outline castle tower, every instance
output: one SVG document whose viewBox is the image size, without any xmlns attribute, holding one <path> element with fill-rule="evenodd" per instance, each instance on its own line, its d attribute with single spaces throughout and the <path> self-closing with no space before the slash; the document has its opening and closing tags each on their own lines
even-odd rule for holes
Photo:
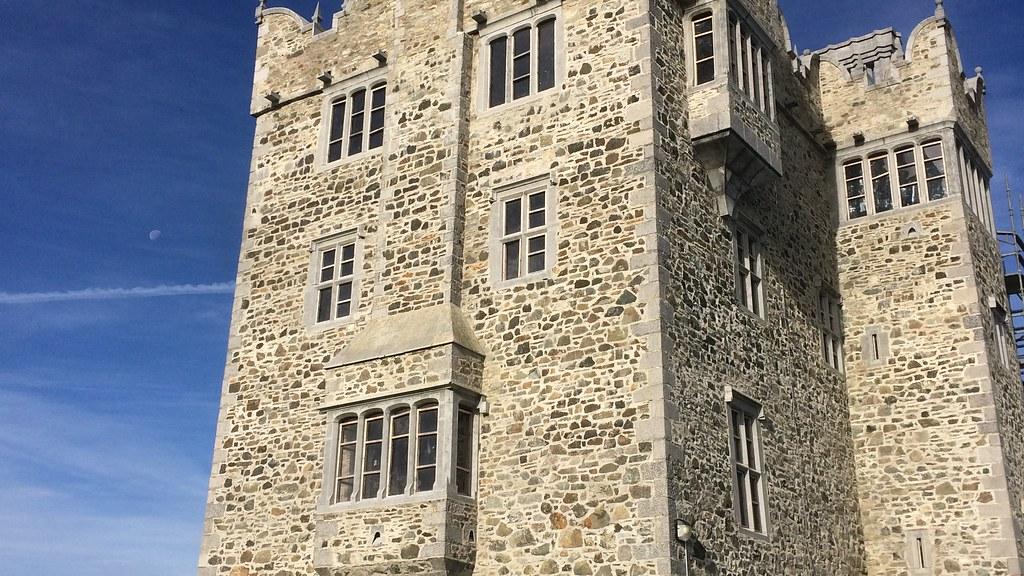
<svg viewBox="0 0 1024 576">
<path fill-rule="evenodd" d="M 873 574 L 1020 574 L 1024 540 L 1021 534 L 1024 442 L 1021 432 L 1021 387 L 1006 318 L 1007 302 L 988 186 L 992 168 L 984 104 L 985 86 L 979 70 L 968 79 L 940 0 L 936 14 L 915 28 L 904 51 L 901 37 L 889 28 L 818 51 L 824 118 L 835 141 L 840 226 L 837 239 L 847 347 L 847 375 L 868 570 Z"/>
<path fill-rule="evenodd" d="M 886 288 L 881 274 L 855 275 L 856 265 L 912 274 L 871 252 L 862 264 L 850 251 L 868 251 L 884 213 L 853 222 L 836 216 L 835 174 L 849 156 L 846 132 L 859 121 L 832 92 L 852 86 L 842 47 L 797 57 L 775 0 L 349 0 L 338 14 L 307 20 L 285 8 L 260 6 L 252 108 L 256 129 L 234 309 L 199 569 L 200 576 L 538 575 L 889 574 L 875 559 L 896 527 L 925 517 L 907 507 L 893 521 L 878 514 L 868 454 L 867 378 L 851 342 L 865 332 L 867 296 Z M 997 535 L 1012 548 L 1013 518 L 997 509 L 1016 495 L 1010 455 L 999 474 L 996 441 L 1017 442 L 1002 415 L 1019 409 L 1020 399 L 980 374 L 985 344 L 967 341 L 996 326 L 973 304 L 1001 294 L 993 284 L 942 318 L 964 340 L 941 369 L 965 368 L 973 380 L 956 384 L 980 416 L 959 443 L 973 442 L 987 464 L 945 498 L 982 513 L 954 535 L 964 544 Z M 983 242 L 988 230 L 978 218 L 971 241 L 942 227 L 963 257 L 945 270 L 951 299 L 998 280 L 998 259 Z M 938 224 L 916 215 L 921 227 L 967 225 L 970 205 L 983 214 L 985 194 L 976 185 L 973 204 L 961 202 L 951 164 L 943 164 L 948 197 L 922 203 L 920 211 L 962 212 Z M 987 175 L 983 115 L 957 133 L 965 164 Z M 1007 552 L 973 547 L 992 574 L 1012 574 Z M 932 309 L 923 299 L 900 301 L 889 325 Z M 897 60 L 898 38 L 885 35 L 866 53 Z M 896 371 L 904 337 L 884 331 Z M 922 188 L 934 181 L 923 162 L 932 140 L 921 143 Z M 922 107 L 915 130 L 932 130 L 931 108 Z M 985 86 L 977 78 L 970 100 L 979 103 Z"/>
</svg>

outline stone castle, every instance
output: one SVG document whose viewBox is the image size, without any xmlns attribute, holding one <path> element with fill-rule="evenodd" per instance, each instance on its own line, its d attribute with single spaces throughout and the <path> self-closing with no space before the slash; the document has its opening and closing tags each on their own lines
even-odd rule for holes
<svg viewBox="0 0 1024 576">
<path fill-rule="evenodd" d="M 981 70 L 965 71 L 944 6 L 908 1 L 906 9 L 935 11 L 906 38 L 887 28 L 812 52 L 795 50 L 776 0 L 348 0 L 329 22 L 261 4 L 252 106 L 256 129 L 231 331 L 199 567 L 200 576 L 865 575 L 1021 575 L 1024 555 L 1024 406 L 988 186 L 992 170 Z"/>
</svg>

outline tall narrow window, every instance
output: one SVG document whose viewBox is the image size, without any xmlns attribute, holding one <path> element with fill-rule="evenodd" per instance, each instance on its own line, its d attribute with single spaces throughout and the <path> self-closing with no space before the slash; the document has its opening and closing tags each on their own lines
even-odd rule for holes
<svg viewBox="0 0 1024 576">
<path fill-rule="evenodd" d="M 339 422 L 339 438 L 337 460 L 336 482 L 334 496 L 335 502 L 351 501 L 354 490 L 355 469 L 357 445 L 357 434 L 358 426 L 357 421 L 353 416 Z"/>
<path fill-rule="evenodd" d="M 764 299 L 762 277 L 762 257 L 760 243 L 745 230 L 737 226 L 735 234 L 736 261 L 735 265 L 736 275 L 736 292 L 739 303 L 757 316 L 764 317 Z"/>
<path fill-rule="evenodd" d="M 370 499 L 379 497 L 382 466 L 384 422 L 383 413 L 377 413 L 366 418 L 365 425 L 364 458 L 362 468 L 362 482 L 360 497 L 364 499 Z"/>
<path fill-rule="evenodd" d="M 739 31 L 739 23 L 735 14 L 730 11 L 729 16 L 728 42 L 729 50 L 729 57 L 730 77 L 733 84 L 739 85 L 738 51 L 737 46 Z"/>
<path fill-rule="evenodd" d="M 1009 355 L 1007 351 L 1007 329 L 1006 322 L 1007 320 L 1005 312 L 1000 308 L 993 308 L 994 342 L 997 352 L 1000 365 L 1005 368 L 1010 367 Z"/>
<path fill-rule="evenodd" d="M 550 230 L 547 201 L 547 193 L 544 188 L 530 187 L 527 191 L 520 193 L 510 193 L 500 200 L 501 211 L 500 222 L 501 280 L 508 281 L 543 272 L 550 266 L 548 251 Z"/>
<path fill-rule="evenodd" d="M 344 98 L 333 103 L 331 107 L 331 115 L 328 142 L 328 162 L 332 162 L 341 158 L 343 150 L 346 103 Z"/>
<path fill-rule="evenodd" d="M 751 53 L 752 59 L 751 63 L 752 73 L 752 91 L 751 96 L 756 106 L 763 110 L 764 108 L 764 102 L 762 99 L 762 73 L 761 48 L 757 42 L 752 41 L 751 46 Z"/>
<path fill-rule="evenodd" d="M 773 75 L 771 61 L 768 55 L 768 50 L 762 50 L 762 79 L 763 87 L 762 91 L 763 97 L 763 109 L 770 117 L 774 118 L 774 103 L 773 84 L 772 79 Z"/>
<path fill-rule="evenodd" d="M 436 405 L 420 407 L 417 412 L 416 465 L 415 488 L 417 492 L 433 490 L 436 477 L 437 451 L 438 409 Z"/>
<path fill-rule="evenodd" d="M 555 87 L 555 18 L 550 18 L 538 24 L 537 29 L 537 79 L 537 91 L 543 91 Z"/>
<path fill-rule="evenodd" d="M 388 484 L 388 495 L 394 495 L 404 494 L 408 482 L 410 435 L 410 414 L 408 410 L 402 410 L 391 415 L 389 456 L 390 460 Z"/>
<path fill-rule="evenodd" d="M 890 177 L 888 155 L 884 154 L 879 156 L 875 156 L 869 159 L 869 163 L 871 171 L 872 189 L 875 212 L 877 213 L 893 209 L 891 183 Z"/>
<path fill-rule="evenodd" d="M 351 317 L 354 307 L 354 289 L 356 282 L 356 273 L 355 266 L 356 248 L 355 239 L 344 238 L 340 240 L 324 241 L 315 252 L 316 258 L 315 281 L 316 305 L 315 322 L 319 323 Z"/>
<path fill-rule="evenodd" d="M 352 110 L 350 119 L 348 155 L 352 155 L 360 153 L 363 149 L 363 138 L 365 118 L 365 108 L 366 90 L 358 90 L 352 94 L 351 99 Z"/>
<path fill-rule="evenodd" d="M 867 215 L 868 211 L 867 207 L 864 183 L 863 166 L 860 160 L 844 165 L 845 184 L 849 219 L 859 218 Z"/>
<path fill-rule="evenodd" d="M 505 35 L 490 41 L 490 52 L 489 104 L 489 106 L 495 106 L 505 103 L 506 97 L 507 55 L 507 49 L 508 39 Z"/>
<path fill-rule="evenodd" d="M 695 84 L 699 85 L 713 81 L 715 76 L 714 38 L 713 27 L 713 18 L 711 12 L 693 19 L 693 28 L 695 63 Z"/>
<path fill-rule="evenodd" d="M 947 196 L 946 180 L 942 149 L 942 144 L 939 140 L 922 146 L 922 152 L 924 160 L 924 170 L 929 200 L 935 200 L 943 198 Z"/>
<path fill-rule="evenodd" d="M 759 418 L 760 407 L 744 399 L 730 402 L 729 406 L 731 437 L 731 451 L 734 471 L 735 517 L 740 528 L 762 534 L 766 533 L 766 510 L 764 494 L 762 455 Z"/>
<path fill-rule="evenodd" d="M 457 493 L 468 496 L 472 495 L 473 464 L 474 456 L 473 446 L 474 442 L 474 414 L 470 409 L 464 406 L 459 406 L 456 441 L 456 469 L 455 476 Z"/>
<path fill-rule="evenodd" d="M 901 206 L 909 206 L 918 204 L 920 200 L 916 154 L 913 146 L 896 151 L 895 154 L 900 195 Z"/>
<path fill-rule="evenodd" d="M 385 113 L 386 91 L 386 85 L 381 85 L 374 88 L 371 95 L 370 129 L 369 134 L 368 149 L 372 149 L 377 148 L 383 145 L 384 137 Z"/>
<path fill-rule="evenodd" d="M 843 334 L 841 308 L 837 298 L 828 293 L 823 291 L 819 300 L 820 327 L 822 336 L 823 356 L 825 363 L 835 370 L 842 372 L 844 367 Z"/>
<path fill-rule="evenodd" d="M 740 45 L 741 51 L 741 58 L 742 86 L 743 90 L 749 94 L 751 93 L 750 64 L 750 35 L 741 27 Z"/>
<path fill-rule="evenodd" d="M 512 100 L 518 99 L 529 95 L 531 91 L 531 28 L 525 28 L 515 31 L 513 38 L 512 77 Z"/>
<path fill-rule="evenodd" d="M 865 65 L 865 79 L 868 86 L 874 86 L 876 83 L 876 76 L 875 65 L 873 62 Z"/>
</svg>

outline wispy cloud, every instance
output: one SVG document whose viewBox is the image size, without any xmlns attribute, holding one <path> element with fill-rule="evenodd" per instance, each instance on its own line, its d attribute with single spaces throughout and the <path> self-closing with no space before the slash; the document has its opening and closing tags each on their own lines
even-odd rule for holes
<svg viewBox="0 0 1024 576">
<path fill-rule="evenodd" d="M 164 285 L 152 287 L 112 288 L 95 288 L 67 291 L 18 293 L 10 293 L 0 292 L 0 304 L 17 305 L 89 300 L 115 300 L 137 298 L 183 296 L 222 294 L 231 294 L 234 289 L 234 283 L 213 283 L 207 284 Z"/>
</svg>

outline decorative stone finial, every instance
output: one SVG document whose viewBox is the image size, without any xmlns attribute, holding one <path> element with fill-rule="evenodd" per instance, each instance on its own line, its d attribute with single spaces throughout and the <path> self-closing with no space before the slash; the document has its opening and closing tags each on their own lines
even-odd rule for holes
<svg viewBox="0 0 1024 576">
<path fill-rule="evenodd" d="M 323 25 L 323 19 L 321 13 L 321 7 L 320 2 L 317 2 L 314 12 L 311 19 L 313 35 L 319 34 L 319 33 L 324 31 Z"/>
<path fill-rule="evenodd" d="M 266 0 L 260 0 L 256 9 L 255 16 L 255 20 L 256 24 L 261 24 L 263 19 L 263 13 L 266 8 Z"/>
<path fill-rule="evenodd" d="M 981 66 L 977 66 L 974 70 L 977 76 L 981 76 L 983 72 L 983 68 Z"/>
<path fill-rule="evenodd" d="M 944 0 L 935 0 L 936 7 L 935 12 L 935 16 L 938 18 L 945 18 L 944 4 Z"/>
</svg>

